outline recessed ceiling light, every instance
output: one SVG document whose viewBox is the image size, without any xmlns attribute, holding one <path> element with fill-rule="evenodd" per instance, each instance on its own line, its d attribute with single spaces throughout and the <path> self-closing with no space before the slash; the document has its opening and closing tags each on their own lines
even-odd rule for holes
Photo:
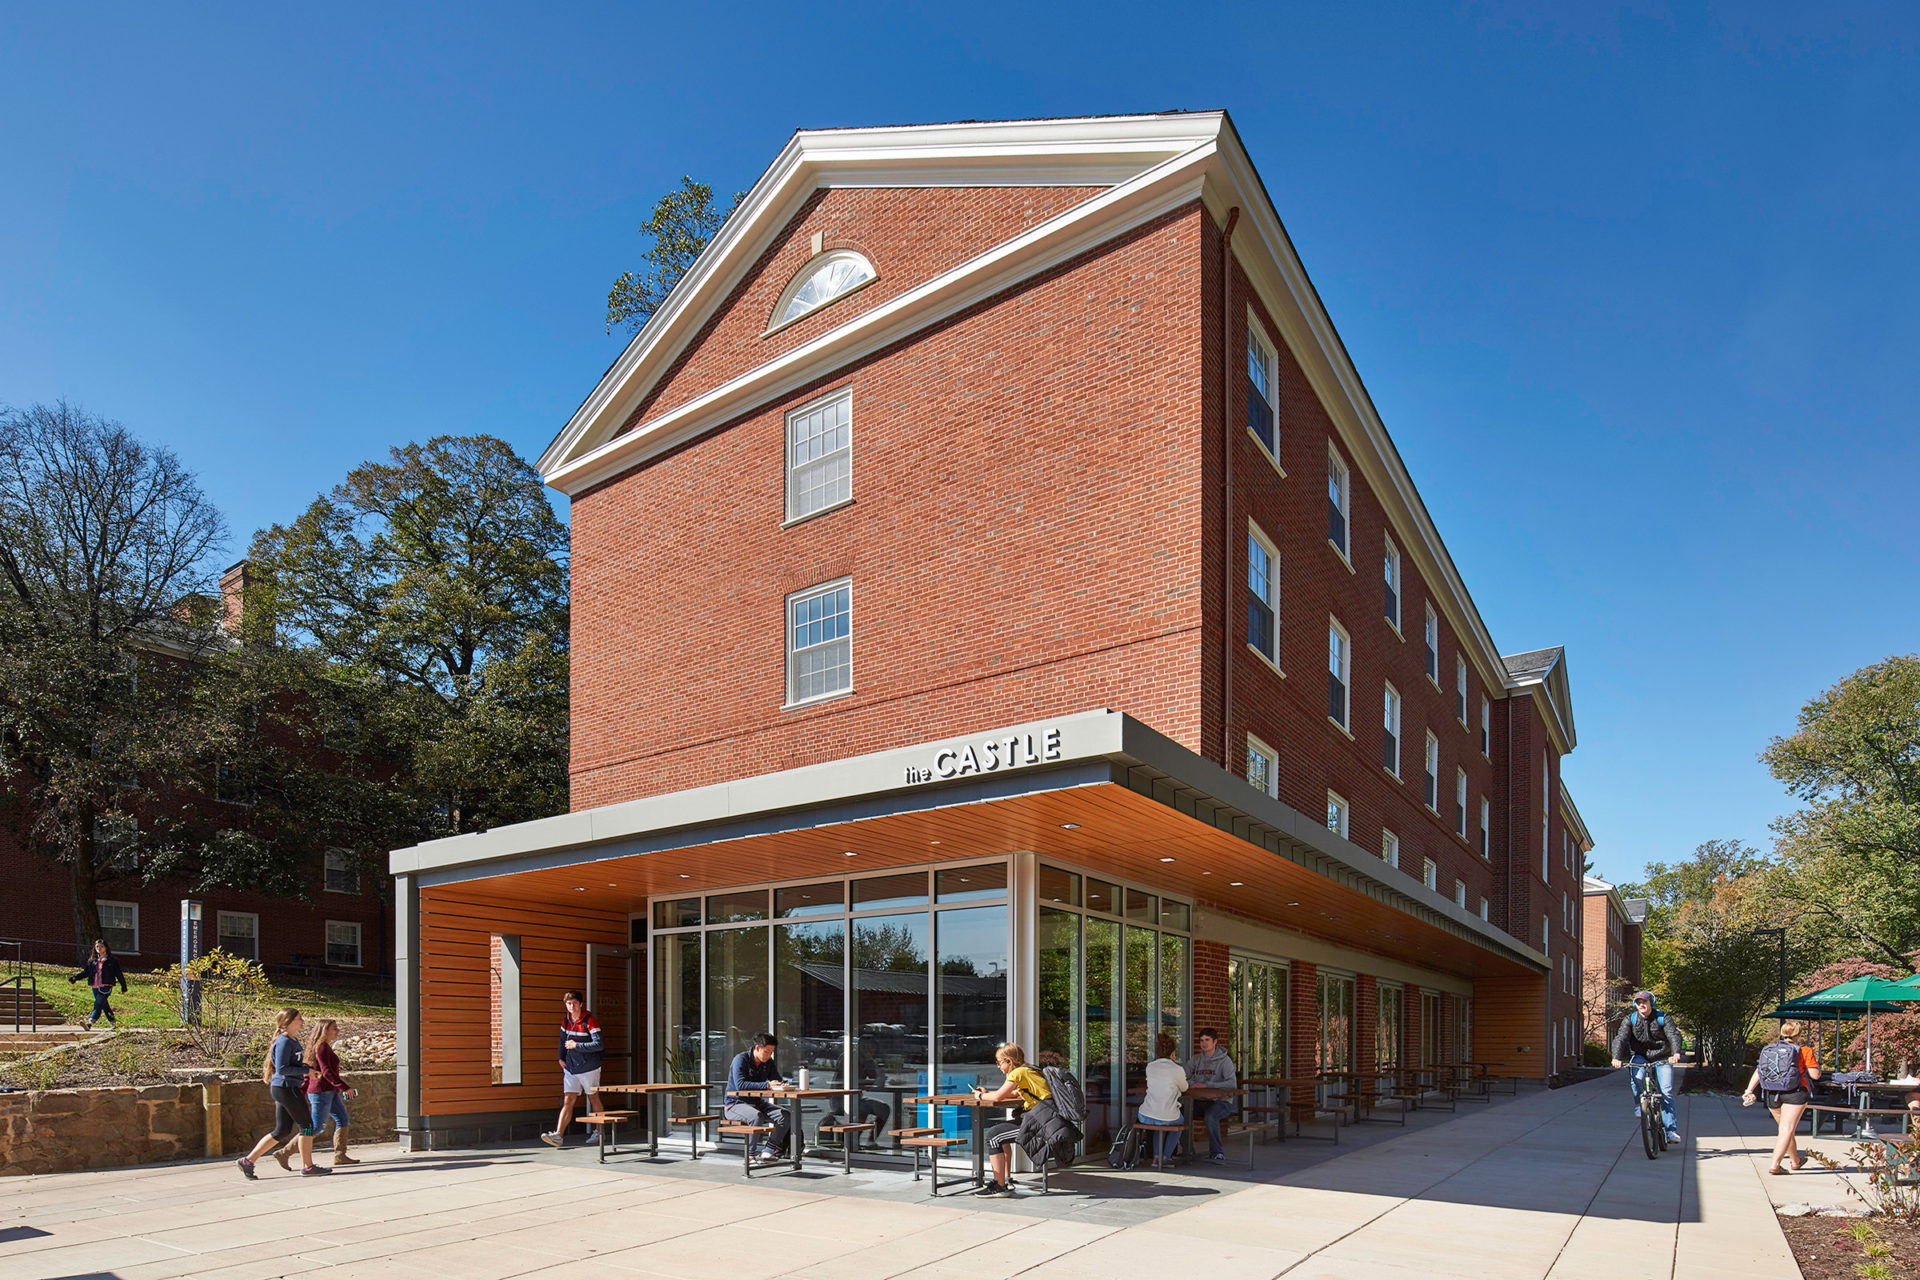
<svg viewBox="0 0 1920 1280">
<path fill-rule="evenodd" d="M 1296 907 L 1300 905 L 1300 903 L 1296 901 L 1288 902 L 1286 905 L 1290 907 Z"/>
<path fill-rule="evenodd" d="M 1203 870 L 1201 874 L 1204 876 L 1209 876 L 1212 874 L 1211 871 Z"/>
<path fill-rule="evenodd" d="M 1171 863 L 1176 860 L 1172 857 L 1162 857 L 1158 860 L 1163 863 Z"/>
<path fill-rule="evenodd" d="M 1062 828 L 1068 830 L 1079 829 L 1080 824 L 1076 823 L 1063 823 L 1065 824 L 1060 824 Z"/>
<path fill-rule="evenodd" d="M 587 890 L 585 886 L 578 886 L 573 890 L 576 892 L 586 892 Z"/>
<path fill-rule="evenodd" d="M 940 845 L 942 842 L 938 840 L 933 840 L 928 843 L 935 846 Z"/>
<path fill-rule="evenodd" d="M 689 873 L 679 873 L 679 878 L 685 879 L 691 877 Z"/>
<path fill-rule="evenodd" d="M 1245 883 L 1241 881 L 1232 881 L 1229 886 L 1235 887 L 1239 887 Z"/>
<path fill-rule="evenodd" d="M 849 857 L 857 856 L 856 851 L 849 850 L 844 852 L 842 856 Z"/>
</svg>

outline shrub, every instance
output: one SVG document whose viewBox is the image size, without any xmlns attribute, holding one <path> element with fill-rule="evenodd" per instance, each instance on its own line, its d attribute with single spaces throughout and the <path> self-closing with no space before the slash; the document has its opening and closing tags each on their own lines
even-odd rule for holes
<svg viewBox="0 0 1920 1280">
<path fill-rule="evenodd" d="M 199 1019 L 185 1028 L 193 1045 L 210 1060 L 236 1066 L 259 1065 L 271 1036 L 263 1033 L 263 1026 L 272 1026 L 268 1010 L 272 992 L 261 965 L 216 948 L 185 966 L 185 976 L 200 983 Z M 183 972 L 178 964 L 160 972 L 160 979 L 178 988 Z"/>
</svg>

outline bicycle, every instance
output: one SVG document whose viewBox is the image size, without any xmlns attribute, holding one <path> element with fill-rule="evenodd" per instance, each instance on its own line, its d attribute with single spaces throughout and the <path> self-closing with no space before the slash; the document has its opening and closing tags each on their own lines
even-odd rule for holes
<svg viewBox="0 0 1920 1280">
<path fill-rule="evenodd" d="M 1639 1092 L 1639 1115 L 1641 1136 L 1647 1157 L 1651 1160 L 1669 1147 L 1662 1106 L 1664 1096 L 1658 1085 L 1654 1065 L 1640 1055 L 1636 1055 L 1629 1061 L 1629 1068 L 1642 1068 Z"/>
</svg>

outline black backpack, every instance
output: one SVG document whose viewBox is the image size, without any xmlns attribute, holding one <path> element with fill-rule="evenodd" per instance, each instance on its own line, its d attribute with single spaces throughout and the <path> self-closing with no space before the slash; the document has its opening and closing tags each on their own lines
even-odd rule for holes
<svg viewBox="0 0 1920 1280">
<path fill-rule="evenodd" d="M 1087 1116 L 1086 1098 L 1082 1085 L 1071 1073 L 1060 1067 L 1050 1065 L 1043 1068 L 1043 1073 L 1049 1088 L 1056 1109 L 1061 1118 L 1077 1128 L 1084 1126 Z"/>
<path fill-rule="evenodd" d="M 1763 1047 L 1756 1065 L 1759 1087 L 1770 1092 L 1780 1092 L 1799 1089 L 1803 1085 L 1800 1061 L 1800 1048 L 1790 1041 L 1778 1041 Z"/>
</svg>

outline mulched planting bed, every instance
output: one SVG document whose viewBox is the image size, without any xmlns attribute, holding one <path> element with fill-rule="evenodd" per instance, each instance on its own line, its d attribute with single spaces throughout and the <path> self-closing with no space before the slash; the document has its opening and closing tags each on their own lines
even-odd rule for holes
<svg viewBox="0 0 1920 1280">
<path fill-rule="evenodd" d="M 234 1069 L 233 1065 L 210 1062 L 180 1030 L 129 1029 L 69 1049 L 47 1059 L 43 1068 L 0 1069 L 0 1084 L 47 1088 L 119 1086 L 179 1083 L 185 1078 L 176 1069 Z M 392 1069 L 392 1019 L 339 1019 L 343 1069 Z"/>
<path fill-rule="evenodd" d="M 1807 1217 L 1780 1219 L 1780 1224 L 1805 1280 L 1860 1280 L 1865 1276 L 1877 1280 L 1920 1280 L 1920 1223 L 1891 1222 L 1883 1218 L 1855 1219 Z M 1892 1252 L 1877 1259 L 1867 1251 L 1875 1239 Z M 1856 1225 L 1864 1223 L 1873 1233 L 1866 1241 L 1855 1236 Z"/>
</svg>

